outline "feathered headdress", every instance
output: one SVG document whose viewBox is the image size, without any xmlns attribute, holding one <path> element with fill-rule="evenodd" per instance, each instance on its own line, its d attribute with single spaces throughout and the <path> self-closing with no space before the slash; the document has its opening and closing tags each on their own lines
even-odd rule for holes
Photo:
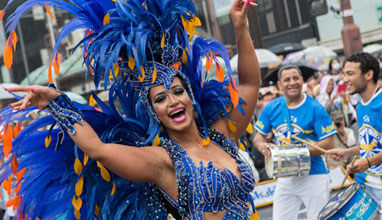
<svg viewBox="0 0 382 220">
<path fill-rule="evenodd" d="M 206 40 L 199 38 L 190 43 L 195 31 L 195 27 L 200 25 L 200 21 L 195 15 L 195 8 L 191 1 L 173 0 L 118 0 L 114 1 L 108 0 L 87 1 L 77 0 L 66 1 L 60 0 L 29 0 L 19 6 L 6 23 L 9 35 L 3 58 L 9 62 L 17 37 L 14 30 L 22 14 L 35 5 L 43 5 L 51 16 L 49 5 L 69 12 L 75 16 L 72 20 L 63 27 L 55 45 L 49 70 L 49 78 L 52 83 L 52 66 L 57 74 L 59 70 L 60 56 L 58 52 L 59 45 L 63 38 L 77 29 L 87 28 L 86 36 L 78 45 L 83 45 L 84 62 L 87 68 L 87 73 L 93 74 L 96 87 L 104 80 L 105 89 L 112 83 L 119 82 L 122 77 L 143 94 L 142 101 L 150 111 L 154 119 L 158 120 L 147 98 L 148 88 L 163 83 L 168 90 L 175 74 L 181 76 L 186 83 L 188 88 L 194 87 L 188 90 L 197 113 L 203 116 L 199 105 L 200 101 L 193 98 L 199 92 L 206 82 L 206 75 L 202 75 L 201 58 L 206 56 L 207 62 L 206 68 L 208 72 L 215 60 L 217 78 L 220 82 L 224 82 L 224 73 L 221 64 L 216 60 L 217 56 L 223 57 L 229 78 L 228 88 L 232 105 L 236 107 L 239 102 L 238 92 L 229 63 L 229 58 L 226 48 L 215 40 Z M 150 134 L 155 133 L 151 125 Z M 12 1 L 8 1 L 7 8 Z"/>
<path fill-rule="evenodd" d="M 133 146 L 158 145 L 160 135 L 167 135 L 160 131 L 159 121 L 148 99 L 148 92 L 151 87 L 160 84 L 169 89 L 174 76 L 182 77 L 198 116 L 195 120 L 198 126 L 207 128 L 224 113 L 230 123 L 228 111 L 236 106 L 244 115 L 243 109 L 238 104 L 243 102 L 239 97 L 229 62 L 228 52 L 224 46 L 215 40 L 206 40 L 200 37 L 194 37 L 195 27 L 201 24 L 195 13 L 195 8 L 190 0 L 68 0 L 28 0 L 19 6 L 6 22 L 8 37 L 4 52 L 4 61 L 8 69 L 12 63 L 12 53 L 17 42 L 16 25 L 22 14 L 35 5 L 43 5 L 52 18 L 49 7 L 59 8 L 73 14 L 74 18 L 61 29 L 53 53 L 49 70 L 49 78 L 52 83 L 52 67 L 58 75 L 60 60 L 58 49 L 60 42 L 69 34 L 78 29 L 86 29 L 86 36 L 77 46 L 83 45 L 83 58 L 88 74 L 94 75 L 94 82 L 97 88 L 103 79 L 105 88 L 109 90 L 109 105 L 102 103 L 93 91 L 92 96 L 102 108 L 103 114 L 80 105 L 85 117 L 104 142 L 128 144 Z M 85 215 L 87 219 L 101 218 L 106 219 L 131 217 L 136 219 L 153 218 L 147 208 L 163 210 L 162 203 L 150 201 L 145 193 L 153 191 L 150 196 L 158 196 L 153 185 L 135 183 L 125 180 L 109 172 L 99 163 L 90 159 L 67 137 L 62 140 L 62 147 L 56 152 L 50 145 L 57 142 L 57 129 L 52 127 L 50 131 L 41 129 L 54 122 L 50 116 L 36 121 L 24 129 L 12 142 L 13 147 L 10 151 L 18 165 L 13 172 L 20 175 L 17 184 L 22 186 L 13 205 L 19 207 L 19 215 L 29 214 L 32 218 L 51 218 L 64 215 L 66 219 L 80 218 Z M 16 118 L 9 108 L 1 112 L 0 125 L 15 120 L 21 121 L 26 118 L 25 114 Z M 202 66 L 202 58 L 207 59 L 206 72 L 215 63 L 217 80 L 208 80 Z M 0 177 L 0 181 L 6 180 L 12 174 L 12 170 L 8 169 Z M 222 65 L 217 59 L 217 55 L 223 58 L 227 71 L 227 77 L 225 77 Z M 139 198 L 128 204 L 124 203 L 127 197 L 132 201 L 134 197 Z M 24 168 L 28 170 L 28 175 L 19 174 Z M 50 208 L 49 212 L 41 206 L 46 203 Z M 65 161 L 57 166 L 53 161 Z M 116 195 L 114 190 L 119 190 L 124 192 Z M 167 216 L 158 210 L 158 216 Z M 4 10 L 14 1 L 10 0 Z M 9 166 L 11 160 L 2 166 Z M 5 129 L 5 134 L 12 129 Z M 2 9 L 0 16 L 5 15 Z M 59 206 L 59 201 L 65 205 Z M 48 161 L 41 158 L 48 157 Z"/>
</svg>

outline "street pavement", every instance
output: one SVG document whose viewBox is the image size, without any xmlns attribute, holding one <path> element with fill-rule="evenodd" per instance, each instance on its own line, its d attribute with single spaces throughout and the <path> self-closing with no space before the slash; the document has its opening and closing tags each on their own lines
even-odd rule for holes
<svg viewBox="0 0 382 220">
<path fill-rule="evenodd" d="M 261 208 L 256 208 L 256 210 L 258 213 L 261 220 L 272 220 L 272 209 L 273 211 L 272 205 L 267 205 L 269 206 L 259 207 Z M 306 213 L 306 209 L 304 205 L 302 205 L 299 212 L 298 216 L 298 220 L 303 220 L 307 219 Z"/>
</svg>

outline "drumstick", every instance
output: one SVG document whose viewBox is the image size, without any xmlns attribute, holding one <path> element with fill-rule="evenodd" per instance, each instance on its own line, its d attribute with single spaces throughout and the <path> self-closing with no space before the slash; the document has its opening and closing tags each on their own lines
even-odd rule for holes
<svg viewBox="0 0 382 220">
<path fill-rule="evenodd" d="M 341 187 L 342 189 L 344 185 L 344 184 L 346 180 L 349 175 L 348 171 L 347 173 L 345 169 L 346 174 L 342 182 Z M 351 165 L 353 165 L 356 158 L 356 156 L 354 156 L 351 162 Z"/>
<path fill-rule="evenodd" d="M 324 153 L 328 153 L 328 151 L 320 147 L 308 142 L 308 141 L 305 140 L 297 137 L 298 136 L 294 135 L 291 137 L 293 138 L 310 146 Z"/>
</svg>

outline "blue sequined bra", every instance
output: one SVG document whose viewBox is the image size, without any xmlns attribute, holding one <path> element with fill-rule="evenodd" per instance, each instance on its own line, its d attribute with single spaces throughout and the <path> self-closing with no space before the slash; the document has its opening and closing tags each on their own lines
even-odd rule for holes
<svg viewBox="0 0 382 220">
<path fill-rule="evenodd" d="M 214 130 L 209 129 L 208 133 L 211 140 L 229 154 L 237 161 L 239 169 L 241 173 L 241 180 L 233 173 L 227 169 L 221 170 L 214 167 L 211 160 L 205 167 L 201 160 L 200 167 L 197 167 L 181 146 L 174 142 L 165 138 L 161 138 L 161 144 L 167 151 L 174 164 L 177 178 L 178 188 L 178 201 L 176 201 L 165 192 L 161 190 L 166 199 L 176 208 L 181 216 L 191 220 L 204 220 L 203 212 L 211 212 L 215 213 L 219 211 L 226 210 L 223 220 L 234 220 L 249 219 L 249 208 L 247 205 L 250 199 L 250 193 L 254 188 L 255 181 L 251 167 L 242 160 L 239 155 L 236 146 L 232 140 Z M 200 129 L 200 135 L 203 136 L 203 131 Z"/>
</svg>

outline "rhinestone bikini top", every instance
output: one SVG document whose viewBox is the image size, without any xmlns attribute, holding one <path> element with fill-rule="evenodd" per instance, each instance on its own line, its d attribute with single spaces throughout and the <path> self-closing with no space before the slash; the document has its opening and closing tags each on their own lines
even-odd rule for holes
<svg viewBox="0 0 382 220">
<path fill-rule="evenodd" d="M 169 139 L 161 138 L 161 144 L 167 151 L 174 164 L 178 183 L 178 201 L 176 201 L 165 192 L 161 190 L 166 199 L 176 208 L 181 216 L 191 220 L 204 220 L 203 212 L 216 212 L 226 210 L 223 220 L 227 219 L 236 220 L 249 219 L 249 207 L 246 205 L 250 198 L 249 194 L 254 188 L 255 181 L 251 167 L 241 159 L 238 153 L 237 148 L 232 140 L 214 130 L 209 129 L 208 132 L 211 139 L 216 145 L 220 147 L 237 161 L 239 169 L 241 173 L 241 180 L 228 169 L 221 170 L 214 167 L 211 160 L 205 167 L 201 160 L 199 168 L 197 167 L 181 146 Z M 203 137 L 203 130 L 199 130 L 200 135 Z"/>
</svg>

